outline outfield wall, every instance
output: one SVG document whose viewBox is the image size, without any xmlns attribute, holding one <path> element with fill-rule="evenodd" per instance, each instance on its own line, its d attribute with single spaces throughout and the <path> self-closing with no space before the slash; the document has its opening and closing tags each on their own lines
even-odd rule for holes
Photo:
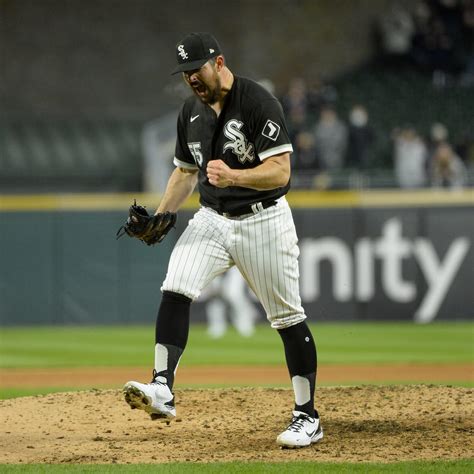
<svg viewBox="0 0 474 474">
<path fill-rule="evenodd" d="M 420 322 L 439 320 L 470 320 L 474 317 L 472 283 L 474 276 L 474 192 L 347 192 L 315 193 L 294 191 L 289 196 L 300 241 L 301 296 L 310 320 L 414 320 Z M 52 196 L 0 196 L 0 242 L 2 269 L 0 276 L 0 321 L 4 325 L 45 324 L 90 324 L 153 323 L 160 298 L 160 287 L 174 242 L 197 207 L 197 196 L 192 196 L 180 213 L 177 228 L 159 246 L 151 248 L 127 237 L 115 241 L 115 232 L 125 218 L 129 204 L 134 198 L 151 208 L 160 200 L 158 195 L 56 195 Z M 204 303 L 195 303 L 192 321 L 204 321 Z"/>
</svg>

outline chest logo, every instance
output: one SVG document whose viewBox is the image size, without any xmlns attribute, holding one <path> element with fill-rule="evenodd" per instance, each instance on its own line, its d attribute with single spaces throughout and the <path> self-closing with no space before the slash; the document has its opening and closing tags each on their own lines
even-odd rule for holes
<svg viewBox="0 0 474 474">
<path fill-rule="evenodd" d="M 232 119 L 227 122 L 224 127 L 224 135 L 230 140 L 224 144 L 223 150 L 224 152 L 230 149 L 237 157 L 241 163 L 245 163 L 246 161 L 253 162 L 255 158 L 253 143 L 249 143 L 247 139 L 241 131 L 244 123 L 235 119 Z"/>
</svg>

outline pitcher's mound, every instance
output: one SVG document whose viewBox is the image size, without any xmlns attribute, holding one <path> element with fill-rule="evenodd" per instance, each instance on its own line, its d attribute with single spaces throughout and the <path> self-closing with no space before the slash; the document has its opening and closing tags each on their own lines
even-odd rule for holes
<svg viewBox="0 0 474 474">
<path fill-rule="evenodd" d="M 276 437 L 290 421 L 294 392 L 284 389 L 229 389 L 179 390 L 175 393 L 178 416 L 174 422 L 151 421 L 143 411 L 129 409 L 118 390 L 98 390 L 52 394 L 44 396 L 26 397 L 0 401 L 2 440 L 0 448 L 0 463 L 150 463 L 192 461 L 207 462 L 241 460 L 280 461 L 368 461 L 391 462 L 406 460 L 472 458 L 472 389 L 456 387 L 424 386 L 397 386 L 391 387 L 363 386 L 362 387 L 320 388 L 317 392 L 317 405 L 321 414 L 324 437 L 320 443 L 300 450 L 282 450 L 275 443 Z"/>
</svg>

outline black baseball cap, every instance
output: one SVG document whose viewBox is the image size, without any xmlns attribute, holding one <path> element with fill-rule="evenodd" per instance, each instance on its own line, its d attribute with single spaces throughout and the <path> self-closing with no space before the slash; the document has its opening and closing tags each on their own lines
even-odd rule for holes
<svg viewBox="0 0 474 474">
<path fill-rule="evenodd" d="M 206 32 L 198 32 L 196 33 L 191 33 L 184 37 L 176 46 L 176 55 L 178 66 L 173 70 L 172 74 L 198 69 L 204 65 L 208 60 L 221 54 L 220 46 L 214 36 Z"/>
</svg>

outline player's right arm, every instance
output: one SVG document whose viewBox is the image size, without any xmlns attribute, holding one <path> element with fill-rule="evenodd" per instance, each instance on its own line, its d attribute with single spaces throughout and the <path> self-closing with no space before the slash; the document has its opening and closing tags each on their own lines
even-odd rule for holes
<svg viewBox="0 0 474 474">
<path fill-rule="evenodd" d="M 193 155 L 191 153 L 186 138 L 186 133 L 185 126 L 189 112 L 186 107 L 183 107 L 178 117 L 177 126 L 177 138 L 175 152 L 175 156 L 173 161 L 176 167 L 169 178 L 166 189 L 156 213 L 160 213 L 168 211 L 173 212 L 177 212 L 186 199 L 191 195 L 195 188 L 198 180 L 198 168 Z"/>
<path fill-rule="evenodd" d="M 193 170 L 177 167 L 172 173 L 168 181 L 166 189 L 159 206 L 155 214 L 168 211 L 173 212 L 177 212 L 186 199 L 191 195 L 195 188 L 198 178 L 198 170 Z"/>
</svg>

